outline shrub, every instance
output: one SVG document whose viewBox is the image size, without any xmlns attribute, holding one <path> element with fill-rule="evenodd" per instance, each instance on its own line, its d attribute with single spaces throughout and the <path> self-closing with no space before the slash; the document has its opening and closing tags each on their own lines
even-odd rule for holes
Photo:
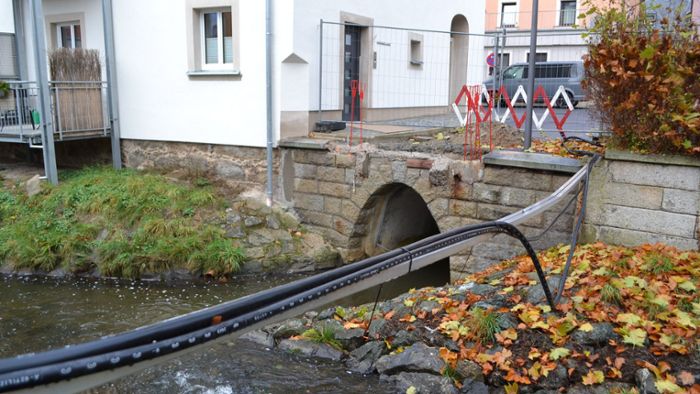
<svg viewBox="0 0 700 394">
<path fill-rule="evenodd" d="M 592 20 L 591 31 L 585 35 L 588 43 L 589 54 L 585 58 L 585 73 L 584 86 L 592 99 L 601 119 L 613 132 L 612 144 L 620 148 L 657 153 L 679 153 L 693 155 L 700 155 L 700 78 L 700 38 L 691 20 L 677 11 L 669 12 L 673 17 L 665 18 L 656 24 L 646 16 L 648 9 L 643 2 L 634 7 L 619 5 L 619 1 L 610 3 L 609 8 L 602 9 L 589 2 L 590 10 L 581 17 Z"/>
</svg>

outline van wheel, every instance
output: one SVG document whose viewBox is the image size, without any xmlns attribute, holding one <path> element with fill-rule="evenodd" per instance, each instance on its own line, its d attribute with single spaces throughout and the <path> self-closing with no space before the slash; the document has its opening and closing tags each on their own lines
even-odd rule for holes
<svg viewBox="0 0 700 394">
<path fill-rule="evenodd" d="M 567 108 L 566 100 L 565 100 L 564 96 L 560 96 L 555 103 L 556 107 L 561 108 Z M 574 100 L 573 94 L 570 92 L 566 92 L 572 105 L 575 109 L 575 105 L 579 103 Z"/>
</svg>

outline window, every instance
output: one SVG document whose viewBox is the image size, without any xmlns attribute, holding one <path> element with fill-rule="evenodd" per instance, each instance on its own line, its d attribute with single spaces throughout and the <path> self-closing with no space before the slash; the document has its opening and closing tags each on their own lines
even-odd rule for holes
<svg viewBox="0 0 700 394">
<path fill-rule="evenodd" d="M 215 11 L 207 10 L 200 13 L 201 17 L 200 24 L 202 31 L 201 35 L 204 40 L 201 47 L 204 48 L 202 62 L 203 68 L 219 68 L 222 66 L 233 63 L 233 50 L 232 17 L 231 11 Z"/>
<path fill-rule="evenodd" d="M 576 21 L 576 0 L 562 0 L 560 4 L 560 11 L 559 26 L 573 26 Z"/>
<path fill-rule="evenodd" d="M 517 4 L 514 2 L 507 3 L 502 3 L 501 8 L 501 27 L 507 28 L 510 27 L 516 27 L 517 23 Z"/>
<path fill-rule="evenodd" d="M 15 79 L 19 78 L 19 73 L 17 67 L 17 53 L 15 45 L 15 35 L 11 33 L 0 33 L 0 80 L 11 79 Z"/>
<path fill-rule="evenodd" d="M 77 21 L 61 23 L 55 24 L 56 28 L 56 48 L 66 48 L 73 49 L 82 47 L 81 30 L 80 23 Z"/>
<path fill-rule="evenodd" d="M 415 66 L 422 66 L 423 62 L 423 39 L 422 35 L 414 33 L 409 33 L 409 61 L 410 65 Z"/>
<path fill-rule="evenodd" d="M 238 76 L 240 64 L 238 9 L 238 0 L 186 0 L 188 43 L 188 75 L 192 76 L 207 75 L 229 75 Z"/>
<path fill-rule="evenodd" d="M 546 53 L 536 53 L 535 60 L 537 63 L 542 62 L 546 62 L 548 58 L 548 54 Z M 530 63 L 529 62 L 530 56 L 529 51 L 526 56 L 526 62 Z"/>
<path fill-rule="evenodd" d="M 500 54 L 495 58 L 496 62 L 496 67 L 489 67 L 489 75 L 493 75 L 495 69 L 499 68 L 504 69 L 508 67 L 510 63 L 510 54 L 508 53 L 502 53 L 504 54 Z"/>
<path fill-rule="evenodd" d="M 571 64 L 547 64 L 545 65 L 538 65 L 535 70 L 535 78 L 541 79 L 542 78 L 548 79 L 555 78 L 570 78 L 571 74 Z"/>
<path fill-rule="evenodd" d="M 503 78 L 504 80 L 513 79 L 520 79 L 524 78 L 524 74 L 525 68 L 524 66 L 514 66 L 505 70 L 503 74 Z"/>
</svg>

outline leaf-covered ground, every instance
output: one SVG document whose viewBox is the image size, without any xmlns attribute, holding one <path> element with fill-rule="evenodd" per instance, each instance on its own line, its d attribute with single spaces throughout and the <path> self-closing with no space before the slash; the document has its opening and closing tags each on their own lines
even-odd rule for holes
<svg viewBox="0 0 700 394">
<path fill-rule="evenodd" d="M 374 317 L 392 323 L 394 332 L 405 331 L 424 339 L 436 332 L 442 333 L 449 344 L 440 347 L 440 355 L 448 366 L 443 373 L 460 385 L 461 377 L 454 372 L 459 360 L 469 360 L 479 365 L 490 386 L 505 386 L 506 392 L 531 392 L 536 389 L 565 390 L 569 387 L 615 387 L 612 382 L 628 383 L 619 392 L 635 392 L 635 373 L 646 367 L 656 388 L 661 393 L 700 393 L 700 294 L 700 253 L 681 251 L 661 244 L 627 248 L 596 243 L 577 247 L 561 303 L 553 310 L 544 302 L 527 302 L 538 295 L 538 284 L 532 263 L 527 256 L 500 263 L 484 272 L 464 278 L 455 286 L 414 290 L 391 310 L 379 308 L 381 316 Z M 541 253 L 540 257 L 549 278 L 558 278 L 570 248 L 563 246 Z M 350 312 L 335 316 L 347 329 L 368 327 L 367 306 L 360 313 Z M 389 348 L 395 338 L 385 338 Z M 401 352 L 403 348 L 394 346 L 393 352 Z"/>
<path fill-rule="evenodd" d="M 562 146 L 562 139 L 535 139 L 532 142 L 531 148 L 527 151 L 533 152 L 553 154 L 552 155 L 579 159 L 579 156 L 573 155 Z M 566 145 L 571 150 L 593 151 L 602 155 L 605 153 L 605 146 L 594 146 L 585 142 L 579 141 L 568 141 Z"/>
</svg>

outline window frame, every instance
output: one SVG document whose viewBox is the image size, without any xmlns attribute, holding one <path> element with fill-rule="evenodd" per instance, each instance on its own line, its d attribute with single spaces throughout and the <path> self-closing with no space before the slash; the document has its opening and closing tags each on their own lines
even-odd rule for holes
<svg viewBox="0 0 700 394">
<path fill-rule="evenodd" d="M 75 42 L 76 44 L 76 32 L 75 27 L 78 26 L 80 30 L 80 42 L 81 46 L 76 48 L 82 48 L 83 46 L 82 32 L 83 30 L 78 19 L 73 21 L 59 22 L 54 24 L 55 28 L 56 40 L 56 49 L 61 48 L 76 49 Z M 62 38 L 62 27 L 70 27 L 70 47 L 64 47 Z"/>
<path fill-rule="evenodd" d="M 575 26 L 578 18 L 579 12 L 578 8 L 579 4 L 578 0 L 557 0 L 557 10 L 556 27 L 569 28 Z M 566 3 L 574 3 L 574 16 L 572 24 L 563 24 L 563 15 L 564 10 L 561 3 Z"/>
<path fill-rule="evenodd" d="M 231 9 L 217 7 L 219 8 L 207 8 L 199 10 L 199 20 L 201 57 L 200 61 L 202 70 L 225 70 L 230 69 L 233 65 L 233 55 L 231 63 L 226 63 L 224 50 L 225 46 L 223 31 L 224 31 L 223 22 L 223 13 L 227 12 L 231 12 L 232 25 L 233 23 L 233 13 Z M 217 63 L 206 63 L 206 45 L 205 22 L 204 18 L 206 14 L 211 14 L 216 12 L 217 18 Z M 233 25 L 231 39 L 233 40 Z"/>
<path fill-rule="evenodd" d="M 499 4 L 499 21 L 498 28 L 517 28 L 518 26 L 519 5 L 518 1 L 501 1 Z M 503 8 L 507 6 L 511 6 L 515 8 L 514 17 L 514 23 L 511 25 L 504 25 L 504 17 L 506 13 Z"/>
<path fill-rule="evenodd" d="M 416 68 L 422 68 L 424 61 L 424 56 L 423 35 L 417 33 L 409 32 L 408 37 L 408 56 L 409 66 Z M 414 49 L 416 49 L 417 53 L 414 53 Z"/>
<path fill-rule="evenodd" d="M 187 69 L 186 74 L 190 77 L 230 77 L 239 78 L 241 74 L 240 25 L 239 0 L 185 0 L 186 14 L 187 40 Z M 206 64 L 206 56 L 204 26 L 204 13 L 217 12 L 217 29 L 220 33 L 218 38 L 219 54 L 217 55 L 222 62 L 214 64 Z M 224 41 L 223 33 L 223 12 L 231 12 L 232 63 L 223 63 L 224 59 L 223 45 Z"/>
</svg>

